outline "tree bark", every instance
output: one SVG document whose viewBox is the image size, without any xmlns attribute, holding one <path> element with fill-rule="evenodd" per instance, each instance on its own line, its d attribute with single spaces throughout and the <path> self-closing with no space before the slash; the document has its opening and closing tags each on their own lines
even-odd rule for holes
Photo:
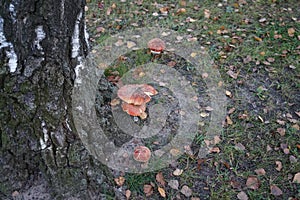
<svg viewBox="0 0 300 200">
<path fill-rule="evenodd" d="M 34 188 L 32 196 L 35 190 L 40 195 L 45 195 L 40 199 L 66 199 L 70 197 L 76 197 L 82 199 L 100 198 L 104 190 L 110 192 L 109 185 L 105 184 L 104 167 L 90 156 L 80 141 L 72 124 L 71 107 L 71 96 L 72 88 L 75 77 L 75 68 L 80 57 L 84 57 L 87 53 L 88 49 L 84 28 L 84 0 L 0 0 L 0 18 L 2 22 L 3 31 L 2 38 L 0 32 L 0 88 L 1 92 L 0 107 L 0 128 L 1 133 L 0 146 L 1 150 L 0 163 L 0 199 L 9 199 L 13 196 L 30 195 L 25 191 Z M 38 188 L 41 184 L 45 188 Z"/>
</svg>

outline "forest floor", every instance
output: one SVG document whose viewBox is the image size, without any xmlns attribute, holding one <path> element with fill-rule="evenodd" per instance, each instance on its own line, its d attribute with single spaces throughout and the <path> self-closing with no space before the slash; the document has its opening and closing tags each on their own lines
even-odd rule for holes
<svg viewBox="0 0 300 200">
<path fill-rule="evenodd" d="M 198 147 L 205 145 L 205 126 L 195 137 L 189 153 L 183 154 L 177 161 L 162 169 L 146 173 L 116 173 L 111 170 L 109 177 L 115 177 L 110 186 L 120 191 L 130 199 L 243 199 L 300 199 L 300 167 L 300 135 L 299 131 L 300 103 L 300 1 L 296 0 L 285 1 L 279 0 L 241 0 L 213 1 L 205 0 L 201 1 L 175 0 L 164 1 L 160 0 L 156 1 L 137 0 L 133 1 L 119 0 L 102 1 L 89 0 L 86 7 L 87 13 L 86 20 L 92 48 L 96 46 L 115 34 L 134 29 L 151 26 L 157 26 L 175 31 L 180 35 L 186 35 L 204 49 L 210 56 L 214 63 L 214 67 L 219 71 L 227 100 L 227 110 L 224 118 L 222 133 L 217 139 L 216 145 L 206 157 L 198 158 Z M 166 54 L 161 57 L 154 58 L 156 62 L 170 66 L 188 76 L 189 70 L 186 63 Z M 127 72 L 126 64 L 128 60 L 148 62 L 154 61 L 150 54 L 144 54 L 133 51 L 123 56 L 129 58 L 116 67 L 120 76 Z M 201 85 L 201 80 L 206 78 L 207 74 L 202 74 L 194 85 Z M 121 137 L 113 135 L 116 144 Z M 107 193 L 107 199 L 113 198 L 114 194 Z M 155 141 L 162 144 L 167 141 Z M 205 113 L 211 112 L 209 107 Z M 127 43 L 128 48 L 133 44 Z M 111 131 L 115 129 L 106 128 Z"/>
</svg>

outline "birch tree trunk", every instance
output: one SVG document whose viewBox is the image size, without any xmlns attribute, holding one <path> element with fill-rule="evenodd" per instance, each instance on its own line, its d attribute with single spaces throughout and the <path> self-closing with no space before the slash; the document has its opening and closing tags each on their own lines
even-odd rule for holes
<svg viewBox="0 0 300 200">
<path fill-rule="evenodd" d="M 85 0 L 0 0 L 0 98 L 0 131 L 1 135 L 0 140 L 1 153 L 0 158 L 0 199 L 21 198 L 26 199 L 28 195 L 39 197 L 43 199 L 67 199 L 73 197 L 81 199 L 100 199 L 102 192 L 110 193 L 109 185 L 105 183 L 106 177 L 103 173 L 103 166 L 89 156 L 86 150 L 80 141 L 72 124 L 71 107 L 71 96 L 72 88 L 75 77 L 75 69 L 79 59 L 87 54 L 88 47 L 85 35 L 84 12 Z"/>
</svg>

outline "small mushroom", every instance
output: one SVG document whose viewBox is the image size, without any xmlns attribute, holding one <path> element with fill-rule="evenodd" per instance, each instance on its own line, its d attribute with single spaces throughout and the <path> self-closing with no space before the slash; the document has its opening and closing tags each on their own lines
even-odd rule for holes
<svg viewBox="0 0 300 200">
<path fill-rule="evenodd" d="M 148 47 L 150 50 L 152 54 L 160 54 L 165 48 L 165 42 L 162 40 L 158 38 L 155 38 L 151 40 L 148 43 Z"/>
<path fill-rule="evenodd" d="M 139 162 L 146 162 L 150 159 L 151 155 L 151 153 L 150 149 L 145 146 L 139 146 L 135 148 L 134 151 L 133 156 L 134 160 L 138 161 Z"/>
<path fill-rule="evenodd" d="M 123 102 L 122 105 L 123 112 L 124 111 L 128 114 L 132 116 L 137 116 L 141 118 L 142 119 L 143 119 L 147 118 L 147 114 L 145 112 L 146 108 L 146 104 L 138 105 L 129 104 L 125 102 Z"/>
<path fill-rule="evenodd" d="M 137 105 L 141 105 L 146 103 L 150 101 L 151 99 L 150 95 L 151 96 L 157 94 L 157 92 L 152 86 L 145 84 L 128 84 L 130 85 L 125 85 L 120 88 L 117 93 L 118 97 L 125 102 L 129 104 Z"/>
</svg>

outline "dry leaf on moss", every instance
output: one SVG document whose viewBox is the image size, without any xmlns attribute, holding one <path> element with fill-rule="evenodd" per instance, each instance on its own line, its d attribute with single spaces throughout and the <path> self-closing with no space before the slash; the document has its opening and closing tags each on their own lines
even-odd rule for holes
<svg viewBox="0 0 300 200">
<path fill-rule="evenodd" d="M 246 184 L 247 188 L 251 189 L 256 190 L 258 189 L 260 184 L 258 178 L 255 176 L 249 176 L 246 182 Z"/>
</svg>

